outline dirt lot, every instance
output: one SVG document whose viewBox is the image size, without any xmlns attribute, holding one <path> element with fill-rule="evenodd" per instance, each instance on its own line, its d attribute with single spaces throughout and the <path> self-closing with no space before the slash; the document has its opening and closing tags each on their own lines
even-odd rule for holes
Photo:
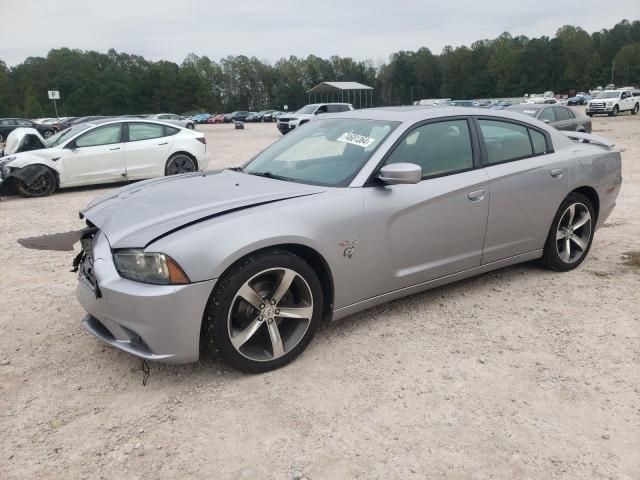
<svg viewBox="0 0 640 480">
<path fill-rule="evenodd" d="M 381 306 L 322 328 L 309 350 L 289 367 L 263 375 L 242 375 L 213 359 L 186 366 L 152 365 L 147 387 L 143 386 L 139 360 L 100 343 L 78 325 L 83 313 L 74 296 L 76 275 L 68 272 L 72 255 L 21 249 L 16 238 L 78 228 L 77 211 L 106 188 L 78 189 L 35 200 L 12 197 L 0 201 L 0 264 L 3 270 L 0 279 L 0 478 L 128 478 L 299 479 L 488 478 L 640 479 L 640 268 L 626 265 L 623 253 L 640 249 L 640 117 L 625 116 L 594 119 L 594 130 L 624 146 L 624 183 L 616 211 L 597 235 L 589 258 L 578 270 L 565 274 L 551 273 L 531 263 L 506 269 Z M 227 125 L 204 126 L 217 165 L 237 165 L 280 136 L 273 124 L 250 124 L 244 132 Z"/>
</svg>

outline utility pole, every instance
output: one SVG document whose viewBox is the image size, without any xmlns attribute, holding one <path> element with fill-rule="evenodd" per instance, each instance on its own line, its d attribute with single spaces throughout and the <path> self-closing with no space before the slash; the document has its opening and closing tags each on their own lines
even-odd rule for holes
<svg viewBox="0 0 640 480">
<path fill-rule="evenodd" d="M 613 61 L 612 64 L 611 79 L 610 83 L 612 84 L 614 83 L 613 78 L 614 80 L 615 63 L 615 61 Z"/>
</svg>

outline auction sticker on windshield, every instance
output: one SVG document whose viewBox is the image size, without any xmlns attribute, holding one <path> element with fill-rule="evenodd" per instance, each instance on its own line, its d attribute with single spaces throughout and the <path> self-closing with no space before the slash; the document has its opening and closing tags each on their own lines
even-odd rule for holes
<svg viewBox="0 0 640 480">
<path fill-rule="evenodd" d="M 357 145 L 366 148 L 377 140 L 374 138 L 352 133 L 343 133 L 336 141 Z"/>
</svg>

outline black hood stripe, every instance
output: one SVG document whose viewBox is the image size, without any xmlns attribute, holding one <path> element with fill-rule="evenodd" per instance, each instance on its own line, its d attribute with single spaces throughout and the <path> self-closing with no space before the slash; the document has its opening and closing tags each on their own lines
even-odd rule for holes
<svg viewBox="0 0 640 480">
<path fill-rule="evenodd" d="M 149 241 L 143 248 L 146 248 L 153 243 L 175 232 L 204 221 L 224 215 L 235 212 L 248 209 L 259 206 L 283 201 L 288 199 L 299 198 L 307 196 L 315 195 L 323 192 L 311 192 L 313 193 L 308 193 L 297 195 L 281 198 L 260 202 L 233 208 L 205 216 L 181 225 L 175 228 L 171 229 Z"/>
</svg>

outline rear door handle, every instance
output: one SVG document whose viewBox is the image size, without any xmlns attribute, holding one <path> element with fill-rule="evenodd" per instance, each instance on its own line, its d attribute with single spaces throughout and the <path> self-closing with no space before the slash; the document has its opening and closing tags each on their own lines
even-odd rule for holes
<svg viewBox="0 0 640 480">
<path fill-rule="evenodd" d="M 483 190 L 476 190 L 478 191 L 473 191 L 468 193 L 468 197 L 470 201 L 475 202 L 481 201 L 483 200 L 485 195 L 485 191 Z"/>
<path fill-rule="evenodd" d="M 167 145 L 168 143 L 169 142 L 165 142 L 157 144 L 161 146 L 163 145 Z"/>
<path fill-rule="evenodd" d="M 120 150 L 120 147 L 112 147 L 114 148 L 110 148 L 109 150 Z"/>
<path fill-rule="evenodd" d="M 552 169 L 550 172 L 551 176 L 554 178 L 561 178 L 563 174 L 562 173 L 562 169 Z"/>
</svg>

